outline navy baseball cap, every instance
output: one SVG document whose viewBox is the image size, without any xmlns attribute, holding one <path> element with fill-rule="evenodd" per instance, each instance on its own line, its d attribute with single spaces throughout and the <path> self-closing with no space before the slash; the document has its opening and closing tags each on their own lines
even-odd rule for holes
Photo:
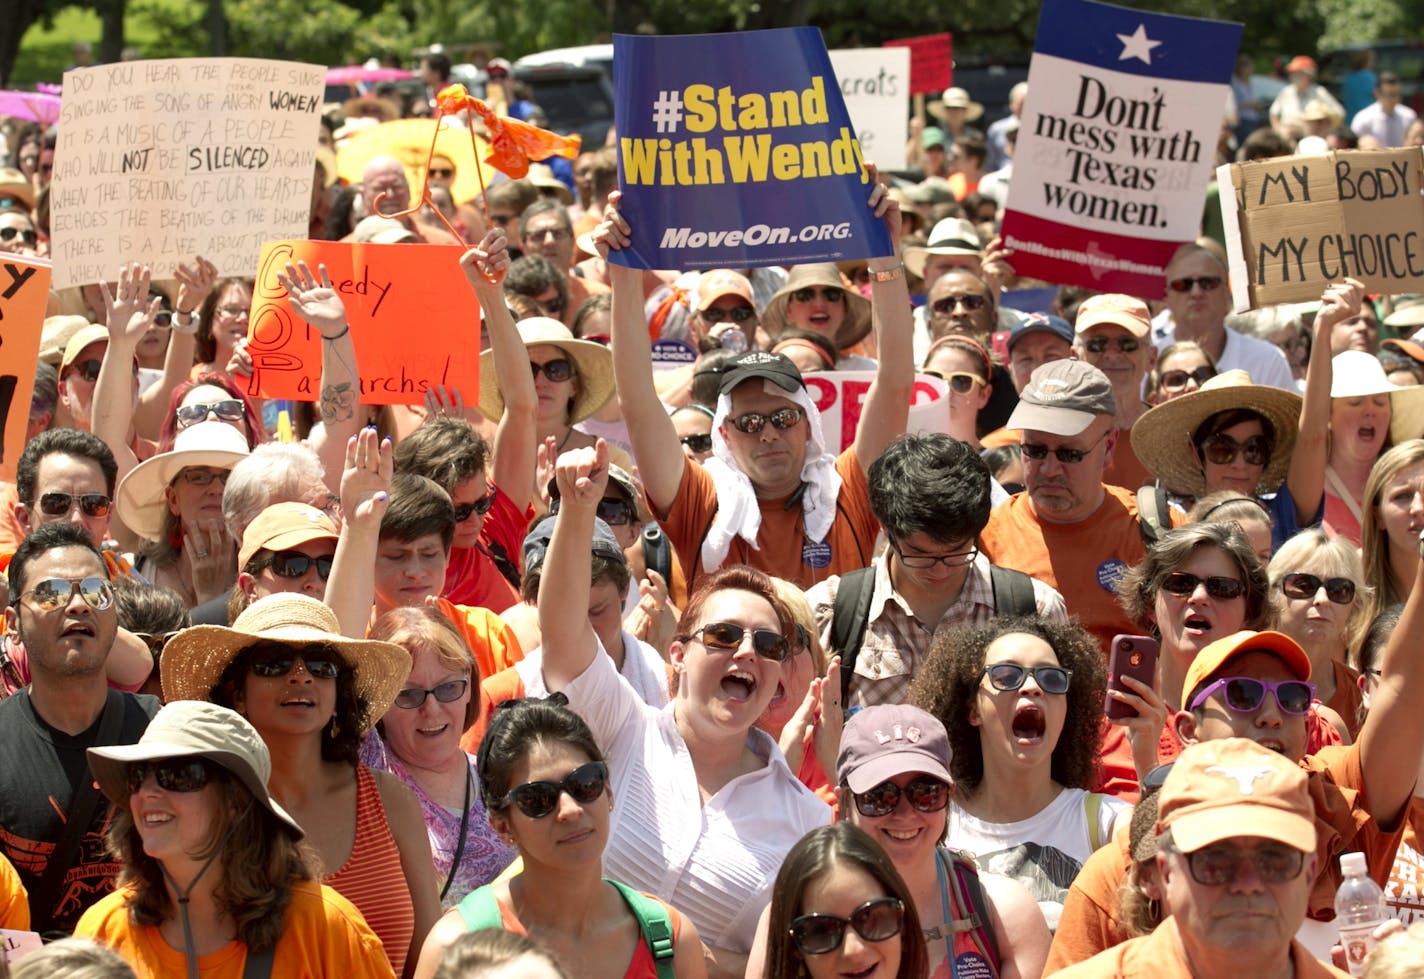
<svg viewBox="0 0 1424 979">
<path fill-rule="evenodd" d="M 1011 329 L 1007 343 L 1007 349 L 1011 351 L 1018 340 L 1027 335 L 1035 333 L 1047 333 L 1060 337 L 1069 345 L 1073 344 L 1075 337 L 1074 329 L 1068 322 L 1060 317 L 1048 314 L 1034 313 L 1027 316 Z"/>
</svg>

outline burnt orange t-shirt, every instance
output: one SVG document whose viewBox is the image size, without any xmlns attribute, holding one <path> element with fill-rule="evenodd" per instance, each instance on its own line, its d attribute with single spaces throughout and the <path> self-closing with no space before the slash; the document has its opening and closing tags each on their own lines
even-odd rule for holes
<svg viewBox="0 0 1424 979">
<path fill-rule="evenodd" d="M 1424 919 L 1424 799 L 1416 795 L 1411 800 L 1402 838 L 1396 852 L 1388 880 L 1384 887 L 1386 901 L 1392 915 L 1407 925 Z"/>
</svg>

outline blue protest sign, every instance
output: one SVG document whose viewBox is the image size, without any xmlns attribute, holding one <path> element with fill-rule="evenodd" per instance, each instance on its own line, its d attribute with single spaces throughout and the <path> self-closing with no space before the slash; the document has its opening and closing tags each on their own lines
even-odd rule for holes
<svg viewBox="0 0 1424 979">
<path fill-rule="evenodd" d="M 891 255 L 888 232 L 866 204 L 870 191 L 862 154 L 819 30 L 807 27 L 726 34 L 678 36 L 615 36 L 616 91 L 615 118 L 619 141 L 619 184 L 623 194 L 622 212 L 632 229 L 633 247 L 610 253 L 610 260 L 634 268 L 685 269 L 812 263 Z"/>
</svg>

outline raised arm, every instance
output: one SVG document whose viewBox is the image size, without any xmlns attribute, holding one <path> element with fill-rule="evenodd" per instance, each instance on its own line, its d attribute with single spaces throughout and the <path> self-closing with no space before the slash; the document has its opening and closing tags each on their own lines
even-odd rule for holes
<svg viewBox="0 0 1424 979">
<path fill-rule="evenodd" d="M 173 325 L 169 335 L 162 376 L 141 395 L 133 423 L 137 432 L 145 437 L 157 439 L 161 430 L 173 391 L 188 378 L 193 367 L 196 353 L 197 311 L 213 288 L 217 278 L 216 265 L 197 255 L 192 264 L 180 263 L 174 274 L 180 288 L 174 303 Z"/>
<path fill-rule="evenodd" d="M 607 485 L 609 463 L 606 443 L 599 438 L 595 447 L 572 450 L 559 457 L 555 470 L 561 501 L 539 587 L 538 617 L 542 635 L 543 673 L 547 688 L 554 693 L 585 672 L 598 652 L 597 639 L 587 613 L 591 587 L 593 530 L 597 507 Z"/>
<path fill-rule="evenodd" d="M 360 382 L 355 350 L 344 305 L 324 265 L 319 266 L 320 282 L 315 278 L 304 261 L 286 265 L 284 273 L 278 273 L 278 280 L 288 293 L 288 302 L 294 312 L 320 334 L 322 354 L 319 406 L 322 423 L 321 433 L 310 440 L 323 465 L 329 489 L 338 493 L 347 443 L 363 426 L 360 409 Z"/>
<path fill-rule="evenodd" d="M 1329 286 L 1322 295 L 1322 304 L 1314 322 L 1312 346 L 1296 442 L 1286 479 L 1296 510 L 1298 524 L 1304 528 L 1313 522 L 1320 508 L 1325 481 L 1324 472 L 1327 460 L 1331 405 L 1332 365 L 1331 333 L 1335 324 L 1358 314 L 1364 294 L 1364 285 L 1356 279 L 1346 279 L 1343 284 Z"/>
<path fill-rule="evenodd" d="M 326 603 L 336 615 L 343 635 L 358 639 L 365 638 L 374 601 L 374 568 L 378 550 L 380 525 L 389 501 L 389 487 L 393 470 L 393 452 L 390 438 L 380 440 L 373 428 L 365 428 L 348 440 L 340 484 L 340 495 L 343 519 L 325 595 Z"/>
<path fill-rule="evenodd" d="M 116 481 L 121 480 L 138 462 L 129 441 L 134 419 L 133 363 L 138 342 L 147 330 L 159 307 L 158 299 L 149 300 L 151 273 L 148 267 L 133 263 L 120 269 L 118 283 L 112 292 L 108 283 L 99 283 L 106 308 L 109 340 L 93 393 L 92 432 L 109 446 L 118 465 Z"/>
<path fill-rule="evenodd" d="M 913 390 L 914 374 L 912 343 L 912 309 L 903 265 L 894 254 L 888 257 L 872 258 L 868 265 L 873 278 L 872 307 L 878 355 L 876 376 L 868 391 L 853 445 L 861 469 L 868 469 L 892 439 L 907 431 L 908 409 Z M 875 166 L 867 165 L 873 186 L 868 203 L 877 217 L 884 220 L 892 242 L 899 241 L 901 219 L 897 202 L 888 195 L 886 187 L 877 182 Z"/>
<path fill-rule="evenodd" d="M 641 271 L 608 262 L 612 296 L 612 346 L 616 386 L 634 455 L 649 502 L 657 514 L 665 515 L 674 502 L 686 463 L 675 429 L 654 387 L 650 338 L 643 311 L 643 281 Z M 605 260 L 610 252 L 631 245 L 631 231 L 618 209 L 622 193 L 614 192 L 594 238 L 600 254 Z"/>
</svg>

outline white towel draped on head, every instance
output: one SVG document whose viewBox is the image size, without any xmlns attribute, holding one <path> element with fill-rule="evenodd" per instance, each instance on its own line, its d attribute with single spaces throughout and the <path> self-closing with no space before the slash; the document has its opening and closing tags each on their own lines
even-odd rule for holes
<svg viewBox="0 0 1424 979">
<path fill-rule="evenodd" d="M 713 456 L 702 464 L 713 480 L 718 500 L 717 513 L 701 548 L 702 565 L 708 571 L 716 571 L 726 559 L 733 539 L 740 536 L 755 550 L 760 550 L 756 540 L 761 521 L 758 501 L 750 479 L 738 467 L 720 430 L 730 411 L 730 393 L 719 395 L 712 430 Z M 775 393 L 793 402 L 803 410 L 811 428 L 801 478 L 805 486 L 801 499 L 805 536 L 808 541 L 817 542 L 824 540 L 834 522 L 841 479 L 835 468 L 835 455 L 826 451 L 819 412 L 803 387 L 792 393 L 776 388 Z"/>
</svg>

